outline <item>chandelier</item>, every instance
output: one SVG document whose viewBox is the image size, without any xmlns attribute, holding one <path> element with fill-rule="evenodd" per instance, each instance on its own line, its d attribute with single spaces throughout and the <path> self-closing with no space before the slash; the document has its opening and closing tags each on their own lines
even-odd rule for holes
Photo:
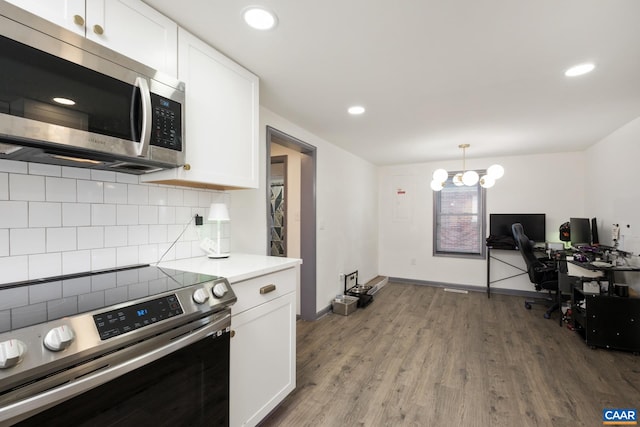
<svg viewBox="0 0 640 427">
<path fill-rule="evenodd" d="M 491 166 L 487 169 L 486 174 L 480 177 L 476 171 L 470 170 L 466 170 L 465 159 L 466 161 L 466 150 L 471 144 L 461 144 L 457 146 L 463 150 L 463 157 L 462 172 L 455 174 L 452 178 L 453 185 L 460 186 L 464 185 L 469 186 L 474 186 L 479 182 L 483 188 L 490 188 L 494 185 L 496 180 L 500 178 L 504 175 L 504 169 L 501 165 L 495 164 Z M 449 177 L 449 173 L 444 169 L 436 169 L 433 174 L 433 179 L 430 185 L 433 191 L 439 191 L 443 189 Z"/>
</svg>

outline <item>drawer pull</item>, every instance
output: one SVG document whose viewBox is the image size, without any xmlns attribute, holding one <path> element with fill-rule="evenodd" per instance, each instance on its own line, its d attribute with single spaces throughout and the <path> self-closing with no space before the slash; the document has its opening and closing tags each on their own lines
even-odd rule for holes
<svg viewBox="0 0 640 427">
<path fill-rule="evenodd" d="M 276 285 L 272 284 L 270 284 L 260 288 L 260 294 L 265 294 L 276 290 Z"/>
</svg>

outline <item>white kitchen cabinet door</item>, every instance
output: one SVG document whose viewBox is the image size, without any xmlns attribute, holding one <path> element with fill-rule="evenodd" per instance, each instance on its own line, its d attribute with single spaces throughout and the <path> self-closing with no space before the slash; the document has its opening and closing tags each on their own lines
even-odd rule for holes
<svg viewBox="0 0 640 427">
<path fill-rule="evenodd" d="M 84 24 L 85 18 L 85 0 L 8 0 L 6 1 L 56 24 L 84 36 L 85 34 L 85 28 Z"/>
<path fill-rule="evenodd" d="M 223 55 L 193 35 L 180 28 L 178 32 L 178 78 L 186 84 L 185 122 L 186 167 L 141 176 L 142 181 L 222 189 L 245 188 L 259 188 L 258 165 L 259 148 L 258 144 L 259 82 L 255 75 Z"/>
<path fill-rule="evenodd" d="M 139 0 L 10 0 L 10 2 L 32 13 L 94 41 L 172 77 L 177 77 L 177 27 L 176 23 Z"/>
<path fill-rule="evenodd" d="M 240 426 L 255 426 L 268 414 L 295 388 L 296 348 L 295 315 L 295 292 L 291 292 L 268 302 L 233 316 L 231 322 L 231 327 L 234 332 L 230 350 L 230 425 L 235 427 Z"/>
<path fill-rule="evenodd" d="M 177 77 L 177 36 L 178 28 L 176 23 L 139 0 L 86 0 L 86 37 L 109 48 L 168 75 L 173 77 Z"/>
</svg>

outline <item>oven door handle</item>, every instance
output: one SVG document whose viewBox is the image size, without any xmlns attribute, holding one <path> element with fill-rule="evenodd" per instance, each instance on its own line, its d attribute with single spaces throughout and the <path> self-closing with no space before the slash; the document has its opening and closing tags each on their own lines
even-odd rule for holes
<svg viewBox="0 0 640 427">
<path fill-rule="evenodd" d="M 12 403 L 0 408 L 0 424 L 8 419 L 15 423 L 25 419 L 55 405 L 108 382 L 120 376 L 139 368 L 196 342 L 203 340 L 220 330 L 226 328 L 228 333 L 230 322 L 230 313 L 212 322 L 191 333 L 178 338 L 163 346 L 125 361 L 95 372 L 44 392 L 22 400 Z"/>
</svg>

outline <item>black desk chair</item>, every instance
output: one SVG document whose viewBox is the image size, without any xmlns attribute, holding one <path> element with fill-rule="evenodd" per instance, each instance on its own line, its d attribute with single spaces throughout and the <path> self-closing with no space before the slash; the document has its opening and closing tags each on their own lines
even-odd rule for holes
<svg viewBox="0 0 640 427">
<path fill-rule="evenodd" d="M 558 295 L 558 273 L 554 262 L 547 264 L 540 259 L 536 257 L 533 248 L 533 243 L 526 235 L 520 222 L 512 225 L 512 230 L 515 242 L 525 262 L 529 279 L 535 286 L 536 291 L 548 290 L 549 298 L 542 300 L 525 300 L 525 308 L 531 309 L 532 304 L 541 303 L 545 304 L 548 308 L 544 315 L 546 319 L 550 318 L 552 312 L 559 308 Z"/>
</svg>

